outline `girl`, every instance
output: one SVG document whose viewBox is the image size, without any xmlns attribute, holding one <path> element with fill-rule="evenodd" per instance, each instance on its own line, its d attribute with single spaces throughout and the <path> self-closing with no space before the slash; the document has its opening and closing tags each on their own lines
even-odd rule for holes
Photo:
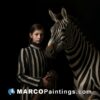
<svg viewBox="0 0 100 100">
<path fill-rule="evenodd" d="M 38 24 L 35 24 L 31 27 L 29 35 L 30 39 L 30 43 L 28 47 L 24 48 L 21 49 L 18 60 L 18 70 L 17 77 L 19 81 L 21 84 L 21 88 L 23 89 L 27 89 L 32 88 L 30 89 L 42 88 L 40 87 L 45 88 L 49 87 L 49 85 L 50 81 L 47 80 L 47 76 L 48 75 L 44 76 L 45 75 L 46 61 L 43 49 L 42 50 L 41 44 L 43 40 L 44 36 L 44 29 L 42 25 Z M 21 100 L 32 100 L 33 96 L 33 94 L 22 94 L 21 96 Z"/>
</svg>

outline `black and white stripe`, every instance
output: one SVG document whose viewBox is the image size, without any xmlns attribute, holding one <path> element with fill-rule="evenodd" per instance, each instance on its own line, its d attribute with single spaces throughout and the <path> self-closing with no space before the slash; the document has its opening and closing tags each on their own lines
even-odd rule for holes
<svg viewBox="0 0 100 100">
<path fill-rule="evenodd" d="M 100 52 L 90 43 L 82 36 L 82 34 L 75 24 L 69 20 L 68 20 L 66 12 L 67 11 L 63 8 L 61 12 L 63 19 L 62 20 L 56 19 L 56 17 L 51 10 L 50 13 L 49 11 L 50 15 L 55 22 L 54 26 L 51 29 L 51 37 L 46 50 L 49 51 L 49 54 L 50 56 L 50 53 L 53 54 L 50 51 L 53 51 L 53 50 L 50 49 L 54 49 L 54 52 L 53 53 L 60 50 L 57 50 L 57 48 L 63 48 L 65 50 L 66 54 L 66 56 L 69 62 L 69 66 L 71 67 L 74 77 L 74 81 L 76 90 L 91 90 L 92 92 L 91 96 L 93 99 L 94 100 L 100 100 Z M 88 98 L 90 96 L 85 95 L 77 95 L 83 100 L 88 100 Z M 62 38 L 64 39 L 61 39 Z M 52 45 L 54 46 L 51 46 Z"/>
<path fill-rule="evenodd" d="M 18 81 L 22 84 L 22 87 L 20 88 L 26 89 L 30 88 L 32 89 L 37 88 L 39 87 L 39 83 L 42 76 L 43 78 L 44 72 L 45 74 L 46 65 L 46 61 L 44 53 L 44 51 L 40 48 L 32 44 L 31 43 L 28 47 L 24 48 L 21 49 L 20 54 L 18 60 L 18 68 L 17 77 Z M 32 100 L 28 98 L 31 98 L 31 95 L 23 94 L 25 95 L 21 95 L 21 100 Z"/>
</svg>

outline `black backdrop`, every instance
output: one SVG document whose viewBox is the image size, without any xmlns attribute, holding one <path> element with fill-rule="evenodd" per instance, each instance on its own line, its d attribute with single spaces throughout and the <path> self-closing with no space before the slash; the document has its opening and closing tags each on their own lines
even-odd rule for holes
<svg viewBox="0 0 100 100">
<path fill-rule="evenodd" d="M 1 15 L 0 13 L 1 19 L 1 40 L 1 60 L 0 79 L 0 97 L 4 97 L 3 98 L 2 100 L 4 100 L 5 96 L 5 95 L 11 99 L 11 100 L 15 100 L 17 97 L 17 95 L 11 96 L 8 95 L 7 90 L 12 87 L 17 88 L 19 87 L 19 85 L 16 79 L 17 65 L 17 60 L 19 52 L 21 48 L 27 46 L 28 42 L 28 33 L 30 26 L 34 23 L 39 23 L 43 24 L 46 30 L 45 44 L 48 41 L 50 34 L 49 30 L 50 28 L 53 24 L 53 22 L 50 17 L 48 13 L 48 9 L 50 9 L 54 11 L 55 13 L 60 12 L 62 6 L 66 8 L 68 13 L 76 19 L 79 25 L 79 26 L 86 36 L 94 43 L 96 47 L 100 50 L 100 45 L 99 47 L 100 39 L 99 41 L 100 33 L 99 27 L 100 19 L 99 20 L 100 16 L 99 2 L 96 0 L 65 0 L 57 1 L 59 0 L 51 1 L 37 1 L 39 0 L 32 2 L 24 2 L 26 1 L 20 2 L 5 2 L 1 3 L 2 7 L 1 8 Z M 56 65 L 55 69 L 58 73 L 61 80 L 59 84 L 60 84 L 59 87 L 62 88 L 72 89 L 72 74 L 70 70 L 67 66 L 68 66 L 63 54 L 59 54 L 57 61 L 60 62 Z"/>
</svg>

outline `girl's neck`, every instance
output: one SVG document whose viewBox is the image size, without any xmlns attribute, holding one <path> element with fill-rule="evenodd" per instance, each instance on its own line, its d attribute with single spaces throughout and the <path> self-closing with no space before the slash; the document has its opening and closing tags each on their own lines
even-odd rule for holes
<svg viewBox="0 0 100 100">
<path fill-rule="evenodd" d="M 41 46 L 41 44 L 38 44 L 34 42 L 30 43 L 35 46 L 40 48 Z"/>
</svg>

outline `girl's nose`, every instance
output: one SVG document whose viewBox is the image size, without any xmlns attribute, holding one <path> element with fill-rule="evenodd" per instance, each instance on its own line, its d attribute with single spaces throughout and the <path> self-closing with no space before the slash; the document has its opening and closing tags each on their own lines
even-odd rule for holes
<svg viewBox="0 0 100 100">
<path fill-rule="evenodd" d="M 39 40 L 41 36 L 39 34 L 38 36 Z"/>
</svg>

